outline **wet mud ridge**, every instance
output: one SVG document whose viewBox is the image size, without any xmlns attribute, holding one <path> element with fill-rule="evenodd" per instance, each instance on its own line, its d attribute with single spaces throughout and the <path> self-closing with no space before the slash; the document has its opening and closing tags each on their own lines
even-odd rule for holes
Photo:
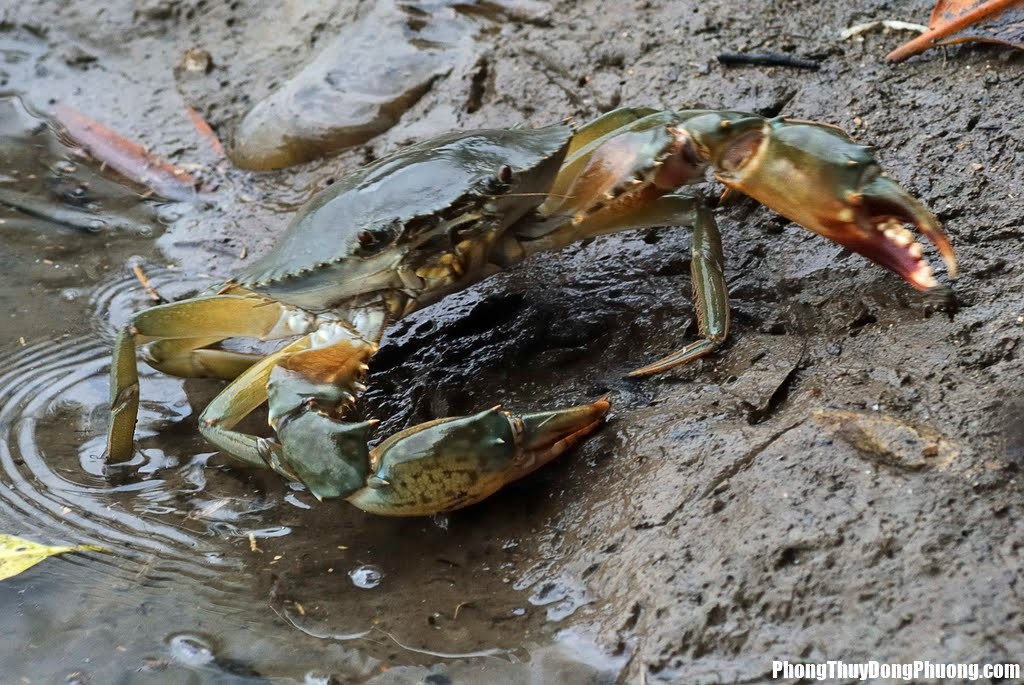
<svg viewBox="0 0 1024 685">
<path fill-rule="evenodd" d="M 881 19 L 923 20 L 932 8 L 924 1 L 897 8 L 883 2 L 542 2 L 220 3 L 155 0 L 110 5 L 34 0 L 0 8 L 0 425 L 0 530 L 49 544 L 89 544 L 107 549 L 54 558 L 0 584 L 1 660 L 12 682 L 409 683 L 748 683 L 769 680 L 772 660 L 1014 663 L 1023 651 L 1021 481 L 1024 464 L 1024 193 L 1019 186 L 1024 159 L 1024 55 L 1003 49 L 962 45 L 892 65 L 882 58 L 907 36 L 875 31 L 840 40 L 845 27 Z M 115 328 L 155 300 L 190 297 L 263 255 L 303 201 L 347 173 L 404 145 L 451 130 L 587 121 L 617 106 L 732 109 L 834 123 L 872 147 L 884 168 L 943 221 L 960 260 L 956 311 L 940 310 L 890 273 L 747 200 L 728 201 L 720 211 L 733 320 L 731 340 L 717 354 L 667 374 L 637 381 L 624 376 L 694 337 L 688 231 L 669 228 L 608 236 L 533 258 L 392 326 L 373 364 L 362 413 L 382 419 L 379 436 L 440 416 L 468 414 L 498 403 L 520 413 L 610 396 L 615 406 L 608 424 L 573 452 L 476 506 L 441 518 L 394 520 L 366 515 L 344 503 L 323 503 L 268 472 L 239 468 L 200 439 L 195 418 L 222 386 L 214 380 L 183 381 L 143 369 L 138 453 L 130 464 L 109 470 L 102 462 L 110 346 Z M 196 178 L 200 192 L 182 202 L 162 202 L 58 135 L 51 124 L 63 104 L 100 121 Z M 720 63 L 722 53 L 773 53 L 815 63 L 818 69 Z M 225 145 L 222 151 L 194 125 L 198 116 Z"/>
</svg>

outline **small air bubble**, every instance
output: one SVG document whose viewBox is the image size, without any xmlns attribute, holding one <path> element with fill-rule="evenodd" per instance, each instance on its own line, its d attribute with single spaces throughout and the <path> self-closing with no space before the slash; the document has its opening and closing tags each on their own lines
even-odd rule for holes
<svg viewBox="0 0 1024 685">
<path fill-rule="evenodd" d="M 352 582 L 356 587 L 364 589 L 372 589 L 378 586 L 381 582 L 384 574 L 378 567 L 371 565 L 363 565 L 351 570 L 348 574 Z"/>
<path fill-rule="evenodd" d="M 168 650 L 172 659 L 177 662 L 189 666 L 203 666 L 212 663 L 215 659 L 214 649 L 202 636 L 186 633 L 178 633 L 167 638 Z"/>
</svg>

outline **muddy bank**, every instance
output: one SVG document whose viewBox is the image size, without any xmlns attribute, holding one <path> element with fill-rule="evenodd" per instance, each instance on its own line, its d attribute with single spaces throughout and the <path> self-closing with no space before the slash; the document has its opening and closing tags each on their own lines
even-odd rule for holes
<svg viewBox="0 0 1024 685">
<path fill-rule="evenodd" d="M 545 682 L 758 682 L 773 659 L 1012 662 L 1022 651 L 1020 470 L 1024 464 L 1020 346 L 1024 332 L 1022 91 L 1024 58 L 996 49 L 963 47 L 890 66 L 880 58 L 905 36 L 874 34 L 841 43 L 841 28 L 875 18 L 923 19 L 928 2 L 895 10 L 887 3 L 727 3 L 721 2 L 553 3 L 542 19 L 506 21 L 421 95 L 391 130 L 335 157 L 268 174 L 239 171 L 219 160 L 192 127 L 183 106 L 194 106 L 227 141 L 247 112 L 305 64 L 337 32 L 369 11 L 369 5 L 147 3 L 106 8 L 39 1 L 1 10 L 2 89 L 18 92 L 40 112 L 65 101 L 179 163 L 195 164 L 208 193 L 191 205 L 169 205 L 136 220 L 160 236 L 123 228 L 83 234 L 25 225 L 6 232 L 2 300 L 14 315 L 1 329 L 6 352 L 0 529 L 56 542 L 96 542 L 115 553 L 52 561 L 0 587 L 0 605 L 15 636 L 0 649 L 10 672 L 41 682 L 80 672 L 95 682 L 258 682 L 271 677 L 300 681 L 311 671 L 376 682 L 532 678 Z M 383 435 L 418 421 L 502 403 L 523 411 L 587 400 L 611 391 L 616 410 L 608 426 L 577 451 L 481 505 L 443 520 L 385 521 L 342 504 L 321 504 L 267 475 L 230 467 L 195 436 L 195 416 L 218 385 L 144 376 L 143 452 L 134 467 L 110 483 L 94 463 L 103 422 L 105 351 L 111 327 L 149 302 L 126 266 L 136 254 L 166 297 L 186 296 L 264 251 L 299 203 L 330 180 L 409 141 L 451 129 L 590 118 L 617 105 L 733 108 L 833 122 L 873 145 L 886 168 L 945 221 L 962 266 L 956 314 L 935 312 L 895 277 L 747 202 L 721 213 L 733 310 L 733 340 L 721 354 L 659 378 L 626 381 L 623 374 L 676 348 L 693 332 L 686 232 L 670 229 L 605 238 L 532 260 L 398 324 L 374 361 L 366 411 L 384 419 Z M 715 54 L 744 49 L 781 51 L 821 60 L 819 72 L 720 66 Z M 191 47 L 211 53 L 210 71 L 174 68 Z M 359 588 L 348 574 L 369 566 L 384 574 L 377 587 Z"/>
</svg>

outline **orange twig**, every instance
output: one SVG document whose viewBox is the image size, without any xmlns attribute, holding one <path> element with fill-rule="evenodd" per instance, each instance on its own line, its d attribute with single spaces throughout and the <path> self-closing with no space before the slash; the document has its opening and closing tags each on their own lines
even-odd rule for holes
<svg viewBox="0 0 1024 685">
<path fill-rule="evenodd" d="M 990 0 L 944 24 L 934 26 L 928 31 L 902 45 L 888 54 L 887 59 L 894 61 L 900 61 L 924 51 L 931 47 L 939 40 L 964 29 L 984 19 L 996 16 L 1011 7 L 1021 4 L 1022 0 Z M 932 21 L 936 19 L 934 11 Z"/>
<path fill-rule="evenodd" d="M 158 292 L 153 286 L 140 265 L 137 264 L 132 266 L 132 270 L 145 291 L 154 302 L 163 302 L 164 300 Z"/>
</svg>

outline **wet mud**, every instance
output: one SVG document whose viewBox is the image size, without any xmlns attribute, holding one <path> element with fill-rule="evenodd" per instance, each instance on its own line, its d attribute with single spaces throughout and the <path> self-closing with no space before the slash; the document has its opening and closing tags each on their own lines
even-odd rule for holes
<svg viewBox="0 0 1024 685">
<path fill-rule="evenodd" d="M 228 163 L 193 126 L 185 106 L 195 108 L 231 150 L 253 109 L 282 91 L 337 38 L 376 12 L 372 3 L 217 3 L 156 0 L 105 5 L 35 0 L 0 9 L 0 301 L 0 530 L 50 544 L 96 544 L 110 551 L 54 558 L 0 585 L 0 662 L 12 682 L 687 683 L 762 682 L 775 660 L 1013 662 L 1024 648 L 1020 584 L 1024 302 L 1023 57 L 1000 49 L 965 45 L 890 66 L 881 58 L 906 35 L 873 32 L 842 42 L 842 28 L 874 19 L 923 20 L 929 2 L 892 3 L 556 2 L 472 19 L 472 44 L 362 134 L 355 147 L 287 169 L 255 174 Z M 131 270 L 138 265 L 163 299 L 187 298 L 266 251 L 301 202 L 345 173 L 406 143 L 453 129 L 586 120 L 617 105 L 730 108 L 832 122 L 872 145 L 884 166 L 944 221 L 961 263 L 956 313 L 939 311 L 895 277 L 749 202 L 730 202 L 720 213 L 733 311 L 733 338 L 721 353 L 680 370 L 640 381 L 623 376 L 694 336 L 687 232 L 671 228 L 612 236 L 536 257 L 396 324 L 374 360 L 363 412 L 382 419 L 379 436 L 418 422 L 502 403 L 519 412 L 572 404 L 610 393 L 614 408 L 610 423 L 577 450 L 471 509 L 432 519 L 388 520 L 364 514 L 344 503 L 321 503 L 272 474 L 237 467 L 198 438 L 195 417 L 220 388 L 216 381 L 180 381 L 143 369 L 139 451 L 132 463 L 109 470 L 101 461 L 110 345 L 115 327 L 152 301 Z M 57 138 L 47 118 L 61 102 L 101 121 L 199 178 L 201 190 L 193 201 L 161 203 Z M 724 66 L 715 57 L 725 51 L 772 51 L 820 61 L 820 71 Z M 378 61 L 405 47 L 380 43 Z"/>
</svg>

